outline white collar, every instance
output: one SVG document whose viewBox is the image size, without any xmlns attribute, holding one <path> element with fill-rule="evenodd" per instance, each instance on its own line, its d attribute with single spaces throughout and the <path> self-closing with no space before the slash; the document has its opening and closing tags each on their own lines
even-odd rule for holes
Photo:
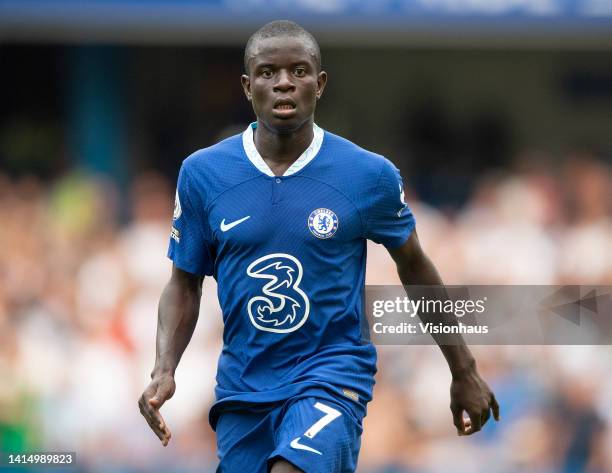
<svg viewBox="0 0 612 473">
<path fill-rule="evenodd" d="M 313 140 L 309 146 L 301 155 L 285 172 L 282 176 L 288 176 L 294 174 L 304 168 L 318 153 L 322 145 L 324 134 L 323 130 L 313 123 Z M 253 165 L 263 173 L 269 176 L 274 176 L 274 174 L 258 152 L 254 144 L 253 127 L 255 123 L 251 123 L 242 134 L 243 145 L 246 155 Z"/>
</svg>

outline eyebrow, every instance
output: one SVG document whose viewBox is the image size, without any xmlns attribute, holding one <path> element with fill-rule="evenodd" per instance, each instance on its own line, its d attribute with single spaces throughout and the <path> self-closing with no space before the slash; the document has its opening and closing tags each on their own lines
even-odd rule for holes
<svg viewBox="0 0 612 473">
<path fill-rule="evenodd" d="M 278 66 L 272 63 L 266 62 L 265 62 L 266 63 L 256 64 L 251 65 L 256 69 L 258 69 L 267 67 L 271 67 L 273 68 Z M 308 62 L 306 61 L 297 61 L 290 64 L 289 65 L 290 67 L 303 66 L 309 66 Z"/>
</svg>

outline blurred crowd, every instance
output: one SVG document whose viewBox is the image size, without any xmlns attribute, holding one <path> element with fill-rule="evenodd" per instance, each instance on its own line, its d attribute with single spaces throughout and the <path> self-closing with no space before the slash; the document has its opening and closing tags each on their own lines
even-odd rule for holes
<svg viewBox="0 0 612 473">
<path fill-rule="evenodd" d="M 171 262 L 166 258 L 175 184 L 158 174 L 141 174 L 126 191 L 107 179 L 75 172 L 49 183 L 30 177 L 15 179 L 0 175 L 0 451 L 76 451 L 81 471 L 120 472 L 160 471 L 176 472 L 215 471 L 215 437 L 206 420 L 213 394 L 217 358 L 221 345 L 221 318 L 213 278 L 206 279 L 198 327 L 177 372 L 177 392 L 162 410 L 174 438 L 165 450 L 140 415 L 136 402 L 148 381 L 154 360 L 157 301 L 170 273 Z M 505 472 L 553 473 L 612 472 L 612 379 L 609 375 L 610 346 L 507 346 L 473 347 L 482 374 L 490 383 L 502 407 L 501 422 L 470 438 L 456 436 L 448 406 L 450 374 L 436 346 L 379 346 L 379 370 L 374 398 L 365 421 L 359 471 L 364 473 Z M 407 192 L 407 198 L 416 216 L 420 241 L 448 284 L 575 284 L 612 285 L 612 171 L 610 166 L 580 152 L 561 160 L 530 151 L 518 157 L 511 171 L 488 173 L 479 179 L 468 202 L 459 209 L 435 209 Z M 394 266 L 383 246 L 369 246 L 367 282 L 373 284 L 398 284 Z"/>
</svg>

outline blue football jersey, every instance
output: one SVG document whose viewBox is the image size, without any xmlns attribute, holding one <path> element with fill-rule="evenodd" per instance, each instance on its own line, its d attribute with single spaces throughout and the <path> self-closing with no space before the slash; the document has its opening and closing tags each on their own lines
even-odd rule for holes
<svg viewBox="0 0 612 473">
<path fill-rule="evenodd" d="M 369 340 L 363 305 L 367 238 L 391 248 L 403 245 L 415 227 L 414 216 L 404 201 L 403 185 L 399 172 L 391 162 L 315 125 L 313 141 L 309 147 L 282 176 L 275 177 L 255 148 L 253 137 L 256 122 L 243 133 L 196 152 L 184 160 L 179 175 L 173 223 L 168 254 L 178 268 L 194 274 L 214 276 L 218 284 L 218 295 L 224 322 L 223 346 L 218 365 L 216 394 L 217 400 L 211 414 L 211 424 L 215 425 L 216 412 L 234 403 L 267 403 L 323 391 L 337 395 L 355 412 L 362 416 L 371 397 L 376 369 L 376 352 Z"/>
</svg>

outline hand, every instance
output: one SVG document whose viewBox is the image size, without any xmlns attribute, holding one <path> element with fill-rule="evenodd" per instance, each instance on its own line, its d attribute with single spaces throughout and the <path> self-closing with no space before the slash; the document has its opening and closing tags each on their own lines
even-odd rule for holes
<svg viewBox="0 0 612 473">
<path fill-rule="evenodd" d="M 499 410 L 499 406 L 492 391 L 486 383 L 480 376 L 475 367 L 467 370 L 459 376 L 453 378 L 451 385 L 451 403 L 450 407 L 452 412 L 454 425 L 456 426 L 458 435 L 470 435 L 481 430 L 482 426 L 489 420 L 491 411 L 493 412 L 493 416 L 496 421 L 500 421 Z M 464 411 L 468 413 L 469 419 L 464 419 L 463 414 Z"/>
<path fill-rule="evenodd" d="M 150 427 L 161 441 L 164 447 L 167 446 L 171 437 L 171 433 L 159 411 L 164 403 L 173 396 L 176 387 L 174 377 L 169 374 L 162 374 L 160 375 L 155 375 L 150 383 L 143 393 L 138 402 L 141 414 L 145 417 Z"/>
</svg>

